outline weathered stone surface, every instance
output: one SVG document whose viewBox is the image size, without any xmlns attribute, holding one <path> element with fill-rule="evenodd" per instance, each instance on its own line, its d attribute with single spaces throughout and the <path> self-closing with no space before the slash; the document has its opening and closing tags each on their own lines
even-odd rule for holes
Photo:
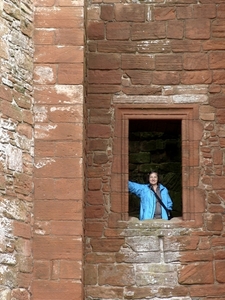
<svg viewBox="0 0 225 300">
<path fill-rule="evenodd" d="M 189 264 L 186 266 L 182 267 L 179 277 L 179 283 L 182 284 L 212 284 L 214 281 L 213 270 L 213 266 L 211 262 L 206 262 L 208 263 L 197 263 Z"/>
</svg>

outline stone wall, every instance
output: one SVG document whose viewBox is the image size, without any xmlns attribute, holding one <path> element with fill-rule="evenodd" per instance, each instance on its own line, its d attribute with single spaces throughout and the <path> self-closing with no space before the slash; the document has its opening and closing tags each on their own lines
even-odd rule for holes
<svg viewBox="0 0 225 300">
<path fill-rule="evenodd" d="M 88 122 L 87 135 L 88 139 L 87 152 L 87 186 L 85 220 L 86 250 L 85 254 L 86 270 L 86 299 L 202 299 L 222 299 L 225 291 L 225 281 L 222 276 L 224 263 L 224 203 L 225 199 L 224 186 L 224 138 L 225 54 L 225 37 L 224 33 L 225 19 L 225 4 L 219 0 L 157 0 L 136 3 L 129 2 L 89 1 L 87 9 L 87 100 Z M 127 119 L 136 117 L 134 111 L 138 109 L 138 116 L 143 112 L 142 118 L 157 119 L 162 117 L 171 119 L 182 118 L 176 114 L 176 109 L 183 109 L 193 109 L 186 125 L 182 127 L 182 165 L 182 177 L 184 209 L 190 213 L 186 219 L 178 218 L 165 222 L 146 221 L 140 223 L 137 218 L 122 222 L 122 217 L 128 210 L 127 206 L 128 154 L 128 140 Z"/>
<path fill-rule="evenodd" d="M 30 289 L 32 269 L 32 262 L 31 229 L 33 221 L 33 154 L 34 150 L 33 129 L 33 120 L 32 111 L 33 99 L 32 94 L 33 90 L 32 81 L 33 59 L 33 43 L 32 39 L 33 29 L 33 6 L 32 1 L 27 0 L 15 1 L 6 1 L 2 0 L 0 4 L 0 30 L 1 34 L 0 47 L 0 168 L 1 172 L 0 179 L 0 212 L 1 216 L 0 237 L 0 250 L 1 254 L 0 265 L 0 300 L 18 299 L 22 299 L 26 300 L 30 299 Z"/>
<path fill-rule="evenodd" d="M 35 50 L 34 57 L 34 111 L 35 127 L 34 131 L 35 143 L 34 192 L 34 230 L 33 245 L 34 267 L 32 287 L 32 300 L 47 299 L 57 300 L 66 299 L 75 300 L 83 298 L 83 210 L 84 184 L 84 115 L 83 87 L 84 49 L 84 2 L 79 0 L 34 0 L 35 9 L 34 24 L 35 24 L 34 37 Z"/>
</svg>

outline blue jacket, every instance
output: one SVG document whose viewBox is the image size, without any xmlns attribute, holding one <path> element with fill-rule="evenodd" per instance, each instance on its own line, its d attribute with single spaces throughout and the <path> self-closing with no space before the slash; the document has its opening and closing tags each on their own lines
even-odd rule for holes
<svg viewBox="0 0 225 300">
<path fill-rule="evenodd" d="M 155 210 L 156 206 L 156 198 L 154 192 L 150 189 L 150 185 L 148 184 L 141 184 L 129 181 L 128 188 L 129 186 L 129 192 L 133 193 L 134 194 L 140 198 L 140 220 L 151 219 L 155 218 L 154 217 Z M 160 191 L 161 195 L 161 199 L 162 201 L 168 209 L 169 210 L 171 210 L 173 204 L 168 192 L 167 188 L 161 184 L 159 184 Z M 164 208 L 162 206 L 162 219 L 168 220 L 168 217 L 166 212 Z"/>
</svg>

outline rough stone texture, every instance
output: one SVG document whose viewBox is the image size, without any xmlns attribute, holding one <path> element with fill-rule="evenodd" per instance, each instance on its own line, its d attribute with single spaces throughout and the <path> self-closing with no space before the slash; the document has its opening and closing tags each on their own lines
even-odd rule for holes
<svg viewBox="0 0 225 300">
<path fill-rule="evenodd" d="M 32 74 L 33 64 L 33 43 L 32 39 L 33 27 L 33 1 L 25 0 L 19 1 L 1 1 L 0 6 L 0 33 L 1 38 L 0 45 L 0 172 L 0 214 L 1 212 L 0 247 L 1 256 L 0 265 L 0 297 L 2 300 L 19 299 L 30 300 L 30 291 L 32 267 L 32 247 L 31 240 L 32 236 L 33 184 L 32 180 L 33 164 L 33 151 L 34 147 L 32 110 L 33 100 L 32 94 L 33 90 Z"/>
<path fill-rule="evenodd" d="M 85 211 L 86 223 L 86 246 L 85 259 L 87 270 L 94 270 L 100 276 L 91 282 L 88 274 L 86 284 L 86 299 L 202 299 L 224 299 L 224 281 L 222 273 L 224 256 L 222 249 L 224 245 L 224 150 L 225 144 L 224 111 L 224 49 L 225 7 L 221 0 L 159 0 L 143 2 L 123 2 L 119 0 L 112 3 L 108 1 L 89 1 L 87 8 L 88 12 L 87 29 L 87 104 L 88 116 L 87 139 L 87 198 Z M 190 121 L 182 125 L 182 180 L 183 216 L 168 222 L 151 221 L 141 222 L 134 218 L 129 221 L 127 183 L 128 178 L 134 169 L 134 178 L 142 177 L 141 171 L 148 169 L 149 154 L 152 143 L 143 152 L 141 142 L 128 157 L 128 152 L 133 144 L 128 145 L 130 118 L 140 127 L 137 120 L 159 118 L 179 119 L 187 107 L 192 107 L 192 113 L 187 116 Z M 142 163 L 136 171 L 133 163 L 138 158 Z M 116 277 L 116 273 L 120 275 L 121 281 Z M 179 116 L 178 108 L 183 111 Z M 167 113 L 161 113 L 164 107 Z"/>
</svg>

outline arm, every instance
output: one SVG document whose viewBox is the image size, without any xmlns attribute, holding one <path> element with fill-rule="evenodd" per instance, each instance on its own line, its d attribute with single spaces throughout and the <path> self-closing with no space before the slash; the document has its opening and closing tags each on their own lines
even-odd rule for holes
<svg viewBox="0 0 225 300">
<path fill-rule="evenodd" d="M 142 184 L 137 183 L 129 181 L 128 184 L 128 186 L 129 192 L 134 194 L 139 197 L 140 197 L 142 188 Z"/>
</svg>

